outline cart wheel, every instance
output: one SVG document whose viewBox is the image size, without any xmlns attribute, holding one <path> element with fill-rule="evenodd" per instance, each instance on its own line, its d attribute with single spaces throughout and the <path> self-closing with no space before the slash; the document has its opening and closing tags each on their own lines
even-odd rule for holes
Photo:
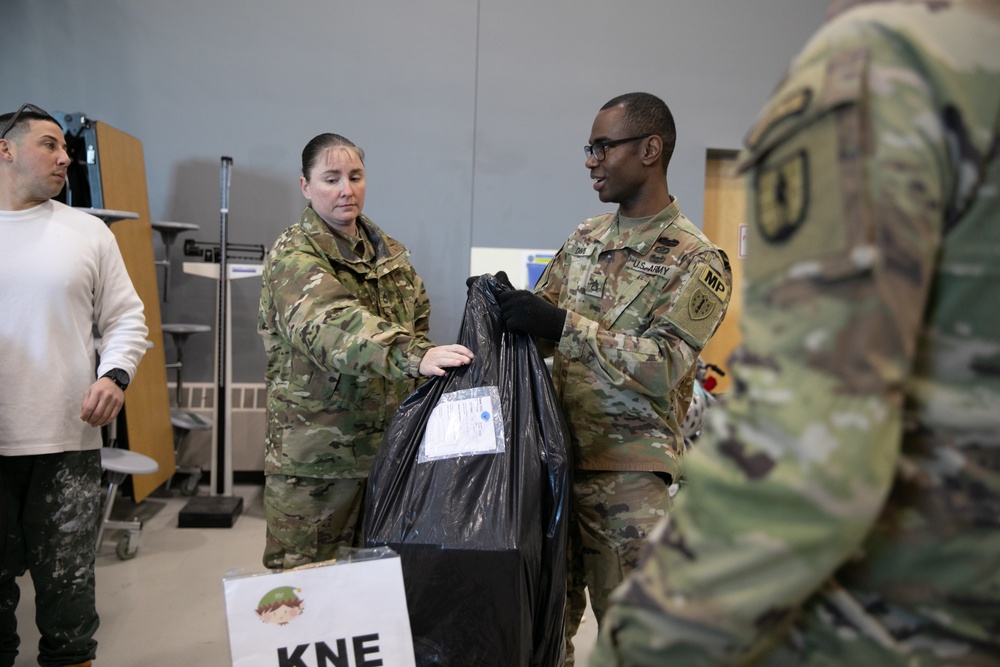
<svg viewBox="0 0 1000 667">
<path fill-rule="evenodd" d="M 129 535 L 124 535 L 119 541 L 116 547 L 116 554 L 120 560 L 128 560 L 134 558 L 138 552 L 138 547 L 132 548 L 131 545 L 131 540 Z"/>
<path fill-rule="evenodd" d="M 181 486 L 181 493 L 185 496 L 192 496 L 197 493 L 198 483 L 200 480 L 200 475 L 190 474 Z"/>
</svg>

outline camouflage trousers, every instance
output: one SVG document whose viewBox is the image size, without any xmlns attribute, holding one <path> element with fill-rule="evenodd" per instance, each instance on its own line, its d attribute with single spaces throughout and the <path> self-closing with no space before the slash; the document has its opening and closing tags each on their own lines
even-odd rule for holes
<svg viewBox="0 0 1000 667">
<path fill-rule="evenodd" d="M 15 612 L 21 595 L 15 579 L 30 570 L 35 590 L 36 622 L 40 635 L 38 663 L 44 666 L 81 664 L 95 657 L 97 642 L 93 639 L 99 623 L 95 597 L 95 575 L 96 537 L 101 514 L 101 477 L 100 450 L 14 457 L 0 457 L 0 483 L 7 527 L 0 581 L 0 667 L 15 665 L 19 642 Z"/>
<path fill-rule="evenodd" d="M 323 479 L 274 475 L 266 475 L 263 500 L 266 523 L 266 541 L 262 564 L 269 569 L 287 569 L 302 565 L 331 559 L 338 547 L 360 547 L 362 538 L 360 533 L 363 501 L 366 479 Z"/>
<path fill-rule="evenodd" d="M 566 619 L 567 665 L 575 664 L 572 642 L 586 609 L 586 592 L 589 592 L 591 606 L 599 625 L 608 606 L 611 593 L 637 565 L 642 546 L 648 536 L 670 509 L 671 499 L 668 489 L 671 483 L 670 476 L 665 473 L 645 472 L 597 472 L 576 470 L 574 474 L 574 506 L 570 516 L 569 561 Z"/>
</svg>

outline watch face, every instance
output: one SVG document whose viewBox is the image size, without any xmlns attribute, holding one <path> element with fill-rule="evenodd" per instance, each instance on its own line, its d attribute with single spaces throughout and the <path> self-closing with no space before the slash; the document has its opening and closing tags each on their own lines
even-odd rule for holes
<svg viewBox="0 0 1000 667">
<path fill-rule="evenodd" d="M 121 369 L 116 368 L 106 373 L 103 377 L 107 377 L 110 379 L 124 391 L 127 387 L 130 380 L 128 374 Z"/>
</svg>

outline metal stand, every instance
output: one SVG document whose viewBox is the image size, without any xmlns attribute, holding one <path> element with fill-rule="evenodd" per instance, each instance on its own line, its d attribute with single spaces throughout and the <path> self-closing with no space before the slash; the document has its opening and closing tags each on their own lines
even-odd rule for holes
<svg viewBox="0 0 1000 667">
<path fill-rule="evenodd" d="M 188 231 L 199 230 L 198 224 L 180 222 L 164 221 L 153 221 L 151 224 L 153 229 L 157 230 L 161 236 L 164 247 L 164 259 L 153 261 L 156 265 L 164 267 L 164 279 L 162 299 L 166 303 L 168 299 L 172 258 L 172 250 L 173 244 L 179 234 Z"/>
<path fill-rule="evenodd" d="M 228 385 L 228 362 L 229 318 L 227 314 L 229 299 L 229 270 L 227 251 L 229 200 L 229 190 L 231 178 L 232 158 L 223 156 L 221 160 L 220 181 L 221 198 L 220 217 L 220 241 L 218 290 L 216 401 L 216 439 L 212 473 L 212 496 L 192 499 L 179 514 L 178 527 L 232 527 L 242 510 L 242 498 L 232 495 L 231 446 L 230 426 L 231 420 L 231 398 Z"/>
<path fill-rule="evenodd" d="M 194 412 L 185 409 L 185 397 L 183 381 L 183 369 L 184 365 L 183 350 L 188 337 L 196 333 L 206 333 L 211 331 L 211 326 L 199 324 L 178 324 L 168 323 L 162 325 L 162 330 L 172 337 L 176 351 L 177 361 L 167 364 L 168 369 L 176 370 L 176 407 L 171 409 L 171 422 L 173 429 L 175 462 L 175 475 L 187 475 L 186 480 L 179 486 L 183 495 L 195 495 L 202 475 L 201 467 L 180 465 L 179 461 L 187 438 L 191 431 L 200 431 L 213 429 L 213 421 Z M 166 481 L 166 488 L 170 489 L 173 479 Z"/>
</svg>

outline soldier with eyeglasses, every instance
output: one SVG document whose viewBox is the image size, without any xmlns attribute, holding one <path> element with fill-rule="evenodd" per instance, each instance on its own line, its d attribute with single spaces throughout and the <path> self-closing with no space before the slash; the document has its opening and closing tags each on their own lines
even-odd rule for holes
<svg viewBox="0 0 1000 667">
<path fill-rule="evenodd" d="M 586 607 L 585 586 L 599 624 L 603 617 L 610 593 L 636 565 L 642 541 L 671 507 L 671 487 L 680 479 L 684 441 L 680 426 L 691 400 L 698 356 L 723 319 L 730 298 L 731 272 L 725 253 L 710 242 L 681 212 L 677 199 L 669 193 L 666 175 L 676 136 L 673 118 L 665 102 L 648 93 L 628 93 L 608 101 L 596 116 L 585 152 L 587 167 L 601 202 L 617 204 L 617 210 L 583 221 L 555 255 L 534 289 L 504 292 L 498 296 L 507 328 L 533 335 L 544 350 L 554 354 L 553 381 L 569 424 L 573 450 L 575 511 L 570 541 L 571 568 L 567 614 L 567 664 L 574 664 L 572 640 Z"/>
</svg>

